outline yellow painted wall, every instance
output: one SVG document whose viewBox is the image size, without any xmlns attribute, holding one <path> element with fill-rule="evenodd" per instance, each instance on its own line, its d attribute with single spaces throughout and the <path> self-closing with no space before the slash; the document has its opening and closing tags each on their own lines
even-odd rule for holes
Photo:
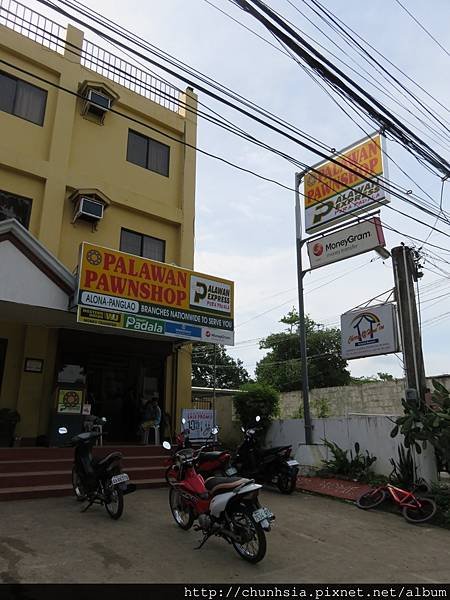
<svg viewBox="0 0 450 600">
<path fill-rule="evenodd" d="M 81 66 L 79 56 L 66 48 L 65 54 L 56 53 L 5 27 L 0 25 L 0 58 L 8 62 L 10 66 L 0 65 L 0 69 L 48 91 L 45 119 L 43 127 L 0 111 L 0 189 L 31 198 L 33 202 L 30 230 L 42 243 L 72 271 L 77 263 L 79 244 L 84 241 L 119 249 L 121 227 L 166 240 L 166 261 L 193 269 L 194 253 L 195 184 L 196 152 L 177 140 L 196 146 L 196 114 L 182 109 L 175 113 Z M 4 378 L 0 399 L 0 406 L 16 407 L 24 413 L 19 432 L 24 438 L 46 433 L 51 402 L 57 337 L 57 331 L 0 322 L 0 337 L 7 337 L 10 341 Z M 126 161 L 128 132 L 130 128 L 170 146 L 170 177 L 164 177 Z M 114 108 L 142 124 L 134 123 L 116 114 L 108 113 L 102 126 L 81 116 L 81 100 L 75 95 L 54 87 L 55 83 L 76 94 L 84 80 L 102 82 L 120 97 Z M 82 221 L 72 224 L 73 208 L 69 196 L 76 189 L 97 189 L 111 200 L 97 229 Z M 179 362 L 177 388 L 179 401 L 187 407 L 190 402 L 191 373 L 190 354 L 181 353 Z M 23 373 L 22 361 L 26 352 L 39 352 L 45 357 L 45 372 L 41 375 Z M 82 45 L 83 33 L 69 25 L 66 38 L 78 47 Z M 188 89 L 181 99 L 195 111 L 197 101 L 194 93 Z M 48 81 L 38 81 L 30 75 L 15 71 L 13 64 Z M 170 406 L 171 385 L 167 385 L 166 406 Z M 168 360 L 166 380 L 171 381 L 171 360 Z"/>
</svg>

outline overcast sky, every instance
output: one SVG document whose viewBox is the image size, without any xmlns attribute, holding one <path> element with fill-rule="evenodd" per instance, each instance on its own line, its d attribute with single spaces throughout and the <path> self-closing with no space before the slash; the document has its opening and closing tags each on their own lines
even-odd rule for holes
<svg viewBox="0 0 450 600">
<path fill-rule="evenodd" d="M 224 84 L 334 148 L 343 148 L 375 129 L 358 120 L 362 128 L 358 127 L 294 61 L 275 48 L 277 42 L 253 19 L 227 0 L 129 0 L 125 3 L 108 0 L 86 0 L 86 4 L 141 36 L 156 46 Z M 294 204 L 294 193 L 199 154 L 197 168 L 195 269 L 234 280 L 236 284 L 236 345 L 229 353 L 241 359 L 250 373 L 263 355 L 257 340 L 283 328 L 278 320 L 297 303 Z M 321 0 L 325 5 L 434 97 L 447 107 L 450 88 L 450 57 L 405 12 L 395 0 L 381 0 L 365 3 L 355 0 Z M 337 327 L 342 313 L 391 288 L 393 284 L 391 260 L 381 261 L 371 252 L 319 269 L 305 276 L 306 311 L 318 323 Z M 449 373 L 450 295 L 449 264 L 428 257 L 420 287 L 424 353 L 427 375 Z M 292 164 L 199 119 L 198 147 L 292 187 L 295 169 Z M 349 47 L 340 42 L 335 47 L 306 18 L 311 20 L 336 41 L 337 37 L 308 8 L 303 0 L 266 0 L 269 4 L 315 40 L 360 71 L 352 59 L 369 68 Z M 200 93 L 199 100 L 266 142 L 309 164 L 317 163 L 319 158 L 227 109 Z M 417 0 L 402 0 L 413 15 L 445 46 L 448 42 L 450 7 L 448 0 L 431 0 L 425 4 Z M 388 140 L 387 152 L 439 205 L 442 183 L 393 141 Z M 431 233 L 424 223 L 434 224 L 434 219 L 394 198 L 391 205 L 420 219 L 419 225 L 387 208 L 382 209 L 381 219 L 397 230 L 424 240 Z M 354 376 L 371 375 L 383 370 L 398 377 L 402 375 L 401 354 L 350 361 L 350 370 Z M 389 160 L 389 176 L 393 182 L 424 197 L 424 193 Z M 449 141 L 430 132 L 429 121 L 424 125 L 417 124 L 425 135 L 434 135 L 435 139 L 423 138 L 448 159 Z M 360 79 L 361 83 L 380 100 L 398 111 L 402 119 L 413 120 L 418 111 L 409 105 L 408 113 Z M 449 117 L 448 110 L 440 107 L 409 81 L 408 85 L 419 97 L 432 105 L 444 119 Z M 385 231 L 388 249 L 408 241 L 407 236 Z M 444 248 L 450 248 L 448 237 L 434 231 L 428 241 Z M 212 4 L 268 40 L 270 44 L 260 39 L 216 9 Z M 450 210 L 450 185 L 444 185 L 443 209 Z M 450 261 L 450 254 L 432 248 L 443 260 Z M 45 10 L 34 1 L 31 5 L 41 12 Z M 396 91 L 396 98 L 407 103 Z M 186 84 L 174 81 L 181 88 Z"/>
</svg>

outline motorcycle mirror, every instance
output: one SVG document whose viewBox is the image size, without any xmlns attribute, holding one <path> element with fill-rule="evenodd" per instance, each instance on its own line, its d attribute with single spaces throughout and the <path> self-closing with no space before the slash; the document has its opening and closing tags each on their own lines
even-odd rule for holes
<svg viewBox="0 0 450 600">
<path fill-rule="evenodd" d="M 101 417 L 103 418 L 101 419 L 103 423 L 106 423 L 107 419 L 105 417 Z"/>
<path fill-rule="evenodd" d="M 61 434 L 67 434 L 68 432 L 67 428 L 65 427 L 61 427 L 58 429 L 58 433 Z"/>
<path fill-rule="evenodd" d="M 163 447 L 167 450 L 170 450 L 171 449 L 171 445 L 168 441 L 164 441 L 163 443 Z"/>
<path fill-rule="evenodd" d="M 217 435 L 219 431 L 219 429 L 216 425 L 216 427 L 213 427 L 211 431 L 211 432 L 213 435 Z"/>
<path fill-rule="evenodd" d="M 183 417 L 181 420 L 182 424 L 185 425 L 186 423 L 186 419 Z"/>
<path fill-rule="evenodd" d="M 258 422 L 262 419 L 261 418 L 258 414 L 255 419 L 256 422 Z"/>
<path fill-rule="evenodd" d="M 245 432 L 245 430 L 243 426 L 241 426 L 241 431 L 244 432 Z"/>
</svg>

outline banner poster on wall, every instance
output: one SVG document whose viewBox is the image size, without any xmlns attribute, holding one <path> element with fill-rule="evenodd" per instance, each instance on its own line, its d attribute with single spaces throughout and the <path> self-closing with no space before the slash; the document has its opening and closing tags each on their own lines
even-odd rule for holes
<svg viewBox="0 0 450 600">
<path fill-rule="evenodd" d="M 387 166 L 384 162 L 384 138 L 379 134 L 374 134 L 335 154 L 332 160 L 323 161 L 313 166 L 306 174 L 304 180 L 305 228 L 307 233 L 313 233 L 330 227 L 339 222 L 350 219 L 357 215 L 389 202 L 389 195 L 382 186 L 380 178 L 387 179 Z"/>
<path fill-rule="evenodd" d="M 232 281 L 187 270 L 173 265 L 152 260 L 91 244 L 85 242 L 81 246 L 79 268 L 78 288 L 76 295 L 78 322 L 137 332 L 146 335 L 159 336 L 229 345 L 234 345 L 234 285 Z"/>
<path fill-rule="evenodd" d="M 214 423 L 214 411 L 211 409 L 182 409 L 182 416 L 186 421 L 186 423 L 181 425 L 181 429 L 189 429 L 189 437 L 191 441 L 198 440 L 205 440 L 210 436 Z"/>
<path fill-rule="evenodd" d="M 351 359 L 400 352 L 397 322 L 396 306 L 392 303 L 380 304 L 382 305 L 368 307 L 345 313 L 341 317 L 341 338 L 342 358 Z"/>
</svg>

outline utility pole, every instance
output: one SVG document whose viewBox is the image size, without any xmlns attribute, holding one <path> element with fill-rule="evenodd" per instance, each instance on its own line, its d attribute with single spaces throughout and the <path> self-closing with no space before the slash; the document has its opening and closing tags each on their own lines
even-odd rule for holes
<svg viewBox="0 0 450 600">
<path fill-rule="evenodd" d="M 308 374 L 307 353 L 304 304 L 303 278 L 305 273 L 302 264 L 302 249 L 304 241 L 302 239 L 302 228 L 299 189 L 304 173 L 295 173 L 295 204 L 296 226 L 297 269 L 298 289 L 299 311 L 299 332 L 300 348 L 301 366 L 302 388 L 305 429 L 305 441 L 306 445 L 312 445 L 312 427 L 309 402 L 309 387 Z"/>
<path fill-rule="evenodd" d="M 392 249 L 392 259 L 393 263 L 396 299 L 398 308 L 400 330 L 405 367 L 406 383 L 406 388 L 417 390 L 417 401 L 424 401 L 426 383 L 420 330 L 414 291 L 414 281 L 417 281 L 419 276 L 414 259 L 414 251 L 410 248 L 402 245 Z"/>
</svg>

